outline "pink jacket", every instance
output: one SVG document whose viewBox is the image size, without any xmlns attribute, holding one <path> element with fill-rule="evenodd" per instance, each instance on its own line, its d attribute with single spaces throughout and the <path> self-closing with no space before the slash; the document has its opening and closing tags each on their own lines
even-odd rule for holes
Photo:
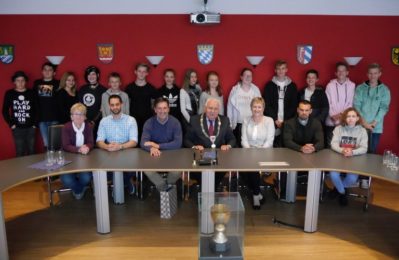
<svg viewBox="0 0 399 260">
<path fill-rule="evenodd" d="M 329 115 L 326 120 L 326 126 L 334 126 L 339 124 L 340 122 L 336 122 L 330 117 L 332 116 L 341 113 L 346 109 L 353 106 L 354 95 L 355 91 L 355 83 L 354 83 L 348 79 L 342 84 L 338 83 L 337 79 L 333 79 L 327 84 L 325 92 L 327 96 L 329 104 Z"/>
</svg>

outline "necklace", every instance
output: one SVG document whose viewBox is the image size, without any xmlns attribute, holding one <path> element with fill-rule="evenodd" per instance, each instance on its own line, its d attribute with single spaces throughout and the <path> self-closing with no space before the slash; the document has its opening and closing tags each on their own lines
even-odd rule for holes
<svg viewBox="0 0 399 260">
<path fill-rule="evenodd" d="M 219 115 L 217 118 L 218 120 L 218 128 L 216 134 L 217 135 L 210 136 L 207 134 L 203 126 L 203 115 L 205 114 L 201 114 L 200 121 L 201 128 L 202 132 L 212 143 L 211 148 L 216 148 L 215 142 L 220 132 L 221 122 Z"/>
</svg>

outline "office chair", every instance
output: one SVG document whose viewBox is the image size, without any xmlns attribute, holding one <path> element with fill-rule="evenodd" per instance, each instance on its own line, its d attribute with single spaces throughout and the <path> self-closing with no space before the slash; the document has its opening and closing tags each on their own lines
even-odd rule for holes
<svg viewBox="0 0 399 260">
<path fill-rule="evenodd" d="M 348 190 L 349 196 L 360 198 L 363 198 L 365 201 L 363 205 L 363 211 L 367 211 L 369 207 L 369 202 L 372 201 L 372 197 L 373 195 L 371 191 L 372 177 L 370 176 L 363 176 L 359 175 L 358 181 L 357 185 L 353 187 L 349 187 Z M 320 200 L 322 203 L 324 195 L 324 187 L 326 176 L 327 173 L 323 171 L 322 174 L 320 190 Z M 371 133 L 368 129 L 367 131 L 368 135 L 368 149 L 367 153 L 372 153 L 370 149 L 371 147 L 371 139 L 370 137 Z M 362 181 L 366 180 L 366 184 L 365 188 L 362 184 Z"/>
</svg>

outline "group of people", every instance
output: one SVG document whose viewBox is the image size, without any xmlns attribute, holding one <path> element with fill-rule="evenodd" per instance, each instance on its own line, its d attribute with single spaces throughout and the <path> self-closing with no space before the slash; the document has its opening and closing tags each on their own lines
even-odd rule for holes
<svg viewBox="0 0 399 260">
<path fill-rule="evenodd" d="M 35 128 L 39 127 L 44 146 L 48 147 L 48 127 L 54 124 L 64 124 L 62 139 L 64 151 L 86 154 L 95 146 L 110 151 L 117 151 L 139 146 L 153 156 L 162 156 L 162 150 L 178 149 L 182 146 L 202 151 L 206 148 L 216 148 L 226 151 L 234 147 L 251 148 L 285 147 L 305 153 L 312 153 L 328 147 L 345 156 L 351 156 L 376 151 L 380 136 L 383 131 L 383 119 L 389 108 L 391 91 L 380 80 L 382 70 L 378 64 L 370 64 L 368 68 L 368 80 L 357 86 L 348 78 L 349 71 L 346 63 L 340 62 L 336 64 L 336 78 L 330 81 L 325 89 L 317 84 L 319 78 L 318 71 L 313 69 L 306 72 L 306 85 L 299 93 L 295 83 L 287 76 L 288 69 L 287 62 L 280 60 L 275 63 L 275 75 L 266 85 L 262 94 L 258 87 L 252 82 L 253 71 L 245 67 L 240 74 L 240 79 L 228 96 L 226 114 L 223 93 L 218 73 L 214 71 L 208 72 L 204 91 L 199 85 L 197 71 L 190 69 L 186 71 L 182 88 L 177 87 L 175 83 L 176 72 L 172 69 L 164 70 L 164 85 L 157 90 L 146 80 L 149 72 L 149 66 L 144 63 L 137 64 L 134 71 L 137 78 L 122 91 L 120 74 L 113 72 L 108 77 L 108 89 L 99 83 L 100 71 L 96 66 L 89 66 L 84 73 L 87 84 L 76 90 L 76 76 L 71 72 L 64 73 L 60 82 L 55 79 L 56 66 L 46 62 L 42 67 L 43 78 L 35 81 L 32 89 L 27 88 L 28 76 L 22 71 L 18 71 L 11 77 L 14 87 L 6 92 L 3 105 L 3 116 L 12 130 L 17 156 L 32 154 L 34 150 Z M 64 185 L 71 187 L 76 199 L 82 198 L 92 175 L 88 173 L 61 176 Z M 346 188 L 357 181 L 358 175 L 348 173 L 343 180 L 340 173 L 331 172 L 330 176 L 339 196 L 339 202 L 343 205 L 347 204 Z M 148 177 L 160 191 L 168 189 L 180 178 L 180 172 L 169 173 L 165 179 L 157 173 L 145 172 Z M 253 208 L 259 209 L 264 198 L 260 191 L 260 175 L 256 172 L 245 174 L 253 193 Z M 131 182 L 130 175 L 125 173 L 125 182 L 130 193 L 134 193 L 134 186 Z M 221 181 L 223 174 L 216 174 L 216 185 Z"/>
</svg>

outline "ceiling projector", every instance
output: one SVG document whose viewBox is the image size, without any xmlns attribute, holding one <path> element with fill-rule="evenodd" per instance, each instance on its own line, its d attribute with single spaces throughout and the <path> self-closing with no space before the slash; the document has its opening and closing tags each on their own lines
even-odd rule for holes
<svg viewBox="0 0 399 260">
<path fill-rule="evenodd" d="M 219 13 L 201 12 L 196 12 L 198 13 L 194 13 L 190 14 L 190 22 L 194 24 L 219 24 L 221 20 L 221 16 Z"/>
<path fill-rule="evenodd" d="M 219 24 L 221 20 L 221 16 L 220 13 L 216 13 L 208 12 L 207 9 L 207 4 L 208 0 L 204 0 L 204 11 L 200 12 L 192 13 L 190 15 L 190 22 L 193 24 L 205 24 L 203 25 L 210 24 Z"/>
</svg>

